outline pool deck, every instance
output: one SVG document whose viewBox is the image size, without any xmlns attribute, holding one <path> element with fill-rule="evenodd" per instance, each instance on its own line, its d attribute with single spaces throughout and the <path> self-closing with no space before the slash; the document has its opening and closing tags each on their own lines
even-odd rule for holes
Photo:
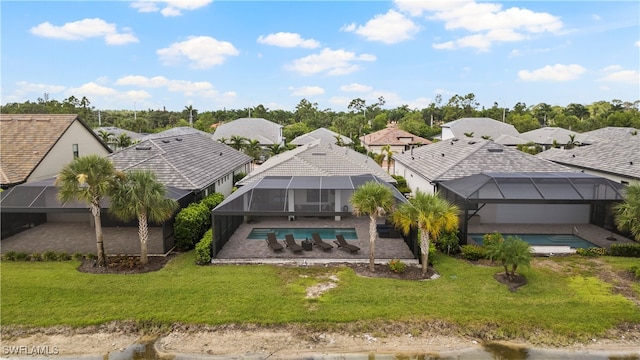
<svg viewBox="0 0 640 360">
<path fill-rule="evenodd" d="M 589 224 L 486 224 L 472 225 L 470 224 L 468 228 L 469 234 L 484 234 L 496 232 L 504 234 L 551 234 L 555 235 L 568 234 L 576 235 L 594 244 L 603 248 L 609 249 L 612 244 L 621 243 L 633 243 L 633 240 L 614 234 L 615 241 L 606 239 L 611 236 L 611 232 L 597 226 Z M 575 249 L 559 246 L 535 246 L 533 249 L 535 254 L 563 254 L 574 253 Z M 476 244 L 469 236 L 467 240 L 469 244 Z"/>
</svg>

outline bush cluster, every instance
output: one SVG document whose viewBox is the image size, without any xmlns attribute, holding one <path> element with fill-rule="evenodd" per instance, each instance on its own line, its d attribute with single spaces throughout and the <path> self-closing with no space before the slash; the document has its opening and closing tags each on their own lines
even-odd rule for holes
<svg viewBox="0 0 640 360">
<path fill-rule="evenodd" d="M 180 211 L 175 218 L 174 227 L 174 232 L 176 239 L 176 246 L 178 250 L 185 251 L 193 249 L 197 243 L 201 240 L 206 231 L 211 228 L 211 210 L 224 200 L 224 196 L 218 192 L 207 197 L 196 203 L 193 203 Z"/>
<path fill-rule="evenodd" d="M 395 273 L 402 273 L 405 271 L 406 265 L 405 263 L 398 259 L 392 259 L 389 263 L 388 265 L 390 270 Z"/>
<path fill-rule="evenodd" d="M 640 280 L 640 266 L 632 266 L 630 269 L 631 272 L 634 276 L 636 280 Z"/>
<path fill-rule="evenodd" d="M 592 248 L 578 248 L 576 251 L 577 254 L 583 256 L 594 257 L 607 255 L 607 250 L 604 248 L 590 247 Z"/>
<path fill-rule="evenodd" d="M 609 250 L 609 254 L 613 256 L 630 257 L 640 257 L 640 243 L 628 243 L 624 244 L 612 244 Z"/>
<path fill-rule="evenodd" d="M 72 259 L 75 260 L 81 260 L 85 255 L 78 253 L 71 255 L 65 252 L 46 251 L 42 254 L 36 253 L 29 254 L 25 252 L 8 251 L 2 256 L 2 260 L 7 261 L 30 261 L 34 262 L 45 261 L 67 261 Z M 88 254 L 87 257 L 88 258 L 93 254 Z"/>
<path fill-rule="evenodd" d="M 455 255 L 461 253 L 461 248 L 459 244 L 458 230 L 453 231 L 455 232 L 446 233 L 439 237 L 435 245 L 438 250 L 443 253 L 449 255 Z"/>
<path fill-rule="evenodd" d="M 196 263 L 199 265 L 205 265 L 211 263 L 211 253 L 212 233 L 212 229 L 209 229 L 204 235 L 202 239 L 197 243 L 195 247 L 196 257 Z"/>
<path fill-rule="evenodd" d="M 463 245 L 461 248 L 461 253 L 463 258 L 469 260 L 473 261 L 487 258 L 487 253 L 485 248 L 481 246 L 477 245 Z"/>
<path fill-rule="evenodd" d="M 403 194 L 406 194 L 411 193 L 411 189 L 408 187 L 406 179 L 402 176 L 398 175 L 391 175 L 396 181 L 396 185 L 397 190 Z"/>
</svg>

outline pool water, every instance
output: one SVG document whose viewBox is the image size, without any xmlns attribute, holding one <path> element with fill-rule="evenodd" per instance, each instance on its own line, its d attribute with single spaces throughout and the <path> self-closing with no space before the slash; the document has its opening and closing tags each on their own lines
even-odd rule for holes
<svg viewBox="0 0 640 360">
<path fill-rule="evenodd" d="M 533 246 L 569 246 L 572 248 L 587 248 L 600 247 L 578 236 L 570 234 L 554 235 L 556 234 L 502 234 L 505 239 L 509 236 L 516 236 Z M 483 243 L 483 234 L 471 234 L 470 236 L 477 244 L 482 245 Z"/>
<path fill-rule="evenodd" d="M 342 234 L 346 240 L 356 240 L 357 236 L 355 228 L 253 228 L 247 238 L 251 240 L 266 240 L 267 233 L 271 232 L 275 233 L 278 240 L 284 240 L 286 234 L 292 234 L 296 240 L 312 239 L 311 233 L 318 233 L 323 240 L 327 241 L 336 239 L 336 234 Z"/>
</svg>

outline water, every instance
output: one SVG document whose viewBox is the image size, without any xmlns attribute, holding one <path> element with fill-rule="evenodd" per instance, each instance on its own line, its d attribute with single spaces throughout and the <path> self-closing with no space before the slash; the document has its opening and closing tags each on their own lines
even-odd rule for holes
<svg viewBox="0 0 640 360">
<path fill-rule="evenodd" d="M 563 234 L 559 235 L 549 234 L 502 234 L 505 239 L 509 236 L 515 236 L 520 238 L 533 246 L 569 246 L 572 248 L 585 248 L 600 247 L 578 236 L 570 234 Z M 483 244 L 483 234 L 471 234 L 470 237 L 479 245 Z"/>
<path fill-rule="evenodd" d="M 284 240 L 286 234 L 293 234 L 295 240 L 312 239 L 311 233 L 318 233 L 324 241 L 335 240 L 337 234 L 342 234 L 346 240 L 356 240 L 357 236 L 355 228 L 253 228 L 247 238 L 251 240 L 266 240 L 267 233 L 271 232 L 275 233 L 278 240 Z"/>
</svg>

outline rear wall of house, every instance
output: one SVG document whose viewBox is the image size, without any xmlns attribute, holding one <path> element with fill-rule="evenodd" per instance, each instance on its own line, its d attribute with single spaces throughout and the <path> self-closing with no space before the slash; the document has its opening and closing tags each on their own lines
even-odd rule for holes
<svg viewBox="0 0 640 360">
<path fill-rule="evenodd" d="M 551 224 L 588 224 L 590 216 L 590 204 L 488 204 L 478 212 L 479 219 L 481 224 L 502 223 L 510 223 Z"/>
</svg>

